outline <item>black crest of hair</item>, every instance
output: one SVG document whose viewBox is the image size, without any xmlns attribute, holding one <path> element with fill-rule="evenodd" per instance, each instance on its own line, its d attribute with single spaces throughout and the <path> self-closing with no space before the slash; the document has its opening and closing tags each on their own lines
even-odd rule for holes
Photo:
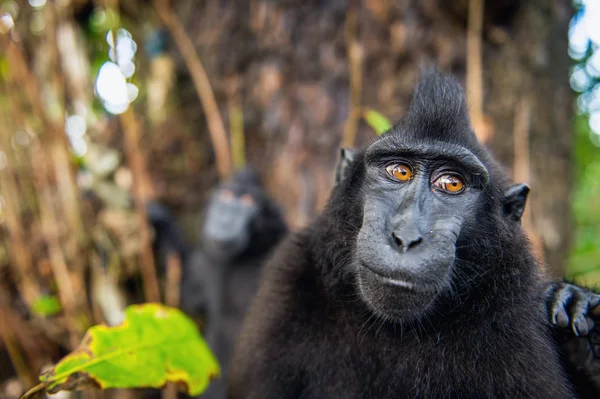
<svg viewBox="0 0 600 399">
<path fill-rule="evenodd" d="M 456 79 L 428 71 L 418 85 L 406 116 L 393 128 L 354 156 L 343 179 L 336 185 L 322 214 L 309 226 L 285 239 L 265 266 L 259 289 L 248 312 L 230 369 L 228 391 L 231 399 L 304 398 L 492 398 L 560 398 L 573 396 L 549 333 L 545 289 L 549 283 L 542 274 L 519 222 L 505 213 L 514 208 L 504 204 L 504 192 L 509 188 L 507 176 L 477 140 L 471 128 L 463 91 Z M 413 171 L 404 182 L 389 174 L 398 164 Z M 448 191 L 448 182 L 457 175 L 467 188 L 457 194 Z"/>
<path fill-rule="evenodd" d="M 220 363 L 223 376 L 212 381 L 208 389 L 201 397 L 210 399 L 225 398 L 224 378 L 244 315 L 256 291 L 263 264 L 274 248 L 287 232 L 287 226 L 279 208 L 266 191 L 257 172 L 249 166 L 233 174 L 230 179 L 219 184 L 216 188 L 208 204 L 205 218 L 200 227 L 200 246 L 191 254 L 188 266 L 183 270 L 181 296 L 183 310 L 190 315 L 203 318 L 205 324 L 204 335 L 211 349 Z"/>
<path fill-rule="evenodd" d="M 461 144 L 468 144 L 472 146 L 477 146 L 474 134 L 464 134 L 471 131 L 467 105 L 465 99 L 464 92 L 456 79 L 450 76 L 439 76 L 435 70 L 426 70 L 424 78 L 418 84 L 413 95 L 407 114 L 400 122 L 398 126 L 405 126 L 421 139 L 427 138 L 435 140 L 452 141 L 457 141 Z"/>
</svg>

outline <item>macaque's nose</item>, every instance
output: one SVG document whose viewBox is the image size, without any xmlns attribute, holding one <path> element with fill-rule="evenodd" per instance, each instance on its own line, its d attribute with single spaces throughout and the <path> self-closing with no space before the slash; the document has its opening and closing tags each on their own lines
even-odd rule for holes
<svg viewBox="0 0 600 399">
<path fill-rule="evenodd" d="M 392 232 L 392 239 L 394 243 L 398 248 L 401 252 L 405 253 L 421 244 L 423 240 L 422 237 L 415 232 L 415 234 L 403 234 L 397 231 Z"/>
</svg>

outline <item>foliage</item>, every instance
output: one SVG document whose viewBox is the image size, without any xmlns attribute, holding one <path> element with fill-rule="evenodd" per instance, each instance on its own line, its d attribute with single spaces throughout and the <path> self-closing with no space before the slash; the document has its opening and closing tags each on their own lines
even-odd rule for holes
<svg viewBox="0 0 600 399">
<path fill-rule="evenodd" d="M 32 310 L 37 314 L 41 316 L 53 316 L 61 311 L 61 306 L 59 301 L 56 296 L 48 295 L 43 295 L 38 298 L 32 305 Z"/>
<path fill-rule="evenodd" d="M 577 180 L 575 190 L 573 194 L 573 211 L 575 223 L 573 246 L 566 275 L 576 282 L 588 286 L 600 285 L 600 230 L 597 226 L 600 226 L 600 148 L 592 144 L 590 137 L 591 133 L 587 117 L 579 115 L 576 119 L 574 156 Z"/>
<path fill-rule="evenodd" d="M 378 136 L 381 135 L 390 129 L 391 129 L 392 125 L 390 121 L 384 116 L 380 113 L 372 109 L 367 109 L 363 112 L 363 116 L 368 125 L 375 131 Z"/>
<path fill-rule="evenodd" d="M 218 363 L 198 332 L 194 323 L 178 309 L 172 308 L 157 304 L 132 305 L 125 310 L 125 321 L 121 325 L 110 327 L 101 325 L 90 328 L 79 347 L 60 361 L 53 368 L 39 376 L 42 383 L 25 395 L 24 398 L 44 389 L 51 393 L 66 390 L 80 389 L 88 387 L 111 388 L 162 387 L 168 382 L 174 382 L 191 395 L 199 395 L 207 388 L 210 379 L 220 374 Z"/>
</svg>

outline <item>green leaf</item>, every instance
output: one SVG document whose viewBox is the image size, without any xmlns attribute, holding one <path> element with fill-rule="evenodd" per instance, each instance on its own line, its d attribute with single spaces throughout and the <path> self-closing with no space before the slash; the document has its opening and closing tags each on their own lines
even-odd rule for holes
<svg viewBox="0 0 600 399">
<path fill-rule="evenodd" d="M 378 136 L 386 132 L 393 127 L 388 119 L 380 113 L 374 110 L 370 109 L 366 109 L 363 113 L 363 117 L 369 126 L 375 131 Z"/>
<path fill-rule="evenodd" d="M 32 305 L 32 310 L 37 314 L 43 316 L 53 316 L 61 311 L 61 304 L 56 296 L 48 295 L 43 295 L 38 298 Z"/>
<path fill-rule="evenodd" d="M 122 325 L 111 327 L 99 325 L 89 329 L 78 349 L 65 357 L 51 369 L 40 377 L 43 387 L 51 394 L 59 391 L 95 387 L 103 389 L 112 388 L 135 388 L 144 387 L 161 388 L 168 382 L 174 382 L 184 391 L 193 396 L 201 394 L 207 387 L 211 379 L 219 375 L 220 371 L 218 363 L 199 333 L 193 321 L 177 309 L 157 304 L 130 305 L 125 311 L 125 319 Z"/>
<path fill-rule="evenodd" d="M 0 58 L 0 81 L 7 79 L 10 71 L 10 65 L 9 65 L 7 57 L 3 56 L 1 57 Z"/>
</svg>

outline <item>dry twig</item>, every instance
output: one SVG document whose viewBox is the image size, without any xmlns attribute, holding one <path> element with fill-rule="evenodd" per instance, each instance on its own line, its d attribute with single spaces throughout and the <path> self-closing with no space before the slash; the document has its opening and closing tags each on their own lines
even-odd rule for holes
<svg viewBox="0 0 600 399">
<path fill-rule="evenodd" d="M 355 8 L 349 8 L 344 28 L 345 40 L 348 54 L 350 85 L 349 114 L 344 126 L 344 130 L 342 140 L 342 147 L 350 148 L 354 146 L 361 114 L 361 103 L 363 64 L 363 49 L 356 39 L 357 19 L 357 14 Z"/>
<path fill-rule="evenodd" d="M 167 261 L 166 291 L 166 299 L 165 301 L 168 306 L 179 307 L 180 299 L 181 264 L 181 260 L 176 253 L 172 252 L 168 254 Z"/>
<path fill-rule="evenodd" d="M 72 278 L 69 272 L 65 255 L 60 242 L 59 221 L 62 217 L 56 214 L 51 187 L 50 170 L 54 172 L 62 202 L 62 210 L 69 221 L 70 233 L 77 238 L 83 236 L 83 231 L 79 208 L 79 202 L 80 194 L 75 183 L 74 172 L 69 160 L 66 138 L 61 129 L 48 115 L 43 104 L 39 81 L 32 73 L 21 50 L 13 40 L 8 39 L 6 43 L 6 54 L 9 61 L 12 66 L 11 70 L 10 79 L 14 87 L 23 89 L 35 115 L 41 123 L 46 135 L 39 135 L 43 145 L 35 147 L 31 154 L 31 163 L 35 170 L 34 183 L 39 199 L 42 228 L 49 252 L 53 271 L 59 289 L 58 293 L 67 315 L 72 323 L 69 324 L 71 343 L 76 345 L 79 340 L 76 314 L 83 310 L 82 304 L 86 301 L 79 301 L 74 294 Z M 13 116 L 20 119 L 19 123 L 25 126 L 25 119 L 18 108 Z M 83 282 L 78 285 L 83 287 Z"/>
<path fill-rule="evenodd" d="M 205 70 L 191 40 L 184 30 L 182 25 L 170 6 L 168 0 L 155 0 L 153 4 L 157 14 L 169 31 L 175 43 L 178 48 L 189 71 L 197 93 L 202 104 L 208 124 L 209 130 L 215 153 L 218 171 L 222 179 L 228 177 L 232 171 L 232 163 L 228 139 L 224 123 L 212 90 L 209 79 Z"/>
<path fill-rule="evenodd" d="M 180 297 L 181 266 L 180 257 L 175 253 L 172 252 L 167 255 L 167 274 L 166 278 L 165 301 L 168 306 L 179 307 Z M 177 386 L 172 383 L 167 383 L 162 393 L 162 399 L 177 399 Z"/>
<path fill-rule="evenodd" d="M 531 177 L 530 149 L 529 134 L 530 130 L 531 108 L 531 100 L 524 94 L 515 106 L 515 115 L 513 135 L 514 145 L 514 154 L 513 177 L 514 181 L 519 182 L 529 182 Z M 522 225 L 532 242 L 534 251 L 538 258 L 543 261 L 543 247 L 540 235 L 536 232 L 533 221 L 531 206 L 527 206 L 522 217 Z"/>
<path fill-rule="evenodd" d="M 474 131 L 478 139 L 484 143 L 492 136 L 492 127 L 485 117 L 483 109 L 483 84 L 482 61 L 482 42 L 483 20 L 483 11 L 484 7 L 483 0 L 470 0 L 468 11 L 467 52 L 467 65 L 466 80 L 467 98 L 470 109 L 470 115 Z"/>
<path fill-rule="evenodd" d="M 29 369 L 28 365 L 19 348 L 15 331 L 11 328 L 11 324 L 8 315 L 9 309 L 6 305 L 5 301 L 0 301 L 0 342 L 3 342 L 12 364 L 16 370 L 18 375 L 22 382 L 28 386 L 33 384 L 35 380 L 35 377 Z"/>
<path fill-rule="evenodd" d="M 12 167 L 12 162 L 9 162 L 2 173 L 2 179 L 0 179 L 0 189 L 4 202 L 4 212 L 8 234 L 8 240 L 10 248 L 9 255 L 12 260 L 11 265 L 13 266 L 15 275 L 18 277 L 17 286 L 24 301 L 31 308 L 36 300 L 40 295 L 40 288 L 36 280 L 31 252 L 27 247 L 25 239 L 25 232 L 23 228 L 20 212 L 19 197 L 19 190 L 17 182 L 16 172 Z M 0 138 L 4 148 L 10 148 L 9 128 L 1 130 Z M 4 114 L 0 114 L 2 126 L 9 127 L 8 118 L 4 118 Z"/>
<path fill-rule="evenodd" d="M 151 246 L 151 237 L 146 215 L 145 208 L 148 202 L 154 195 L 152 184 L 142 150 L 139 145 L 141 136 L 140 125 L 132 109 L 130 108 L 120 115 L 120 121 L 123 129 L 125 141 L 125 147 L 128 159 L 133 176 L 133 188 L 136 212 L 141 224 L 141 248 L 140 255 L 142 276 L 144 281 L 144 291 L 147 302 L 160 302 L 160 293 L 154 258 Z"/>
<path fill-rule="evenodd" d="M 228 103 L 229 125 L 231 137 L 231 145 L 233 160 L 233 164 L 236 169 L 240 169 L 244 167 L 246 161 L 245 158 L 245 142 L 243 118 L 243 111 L 239 91 L 239 79 L 237 76 L 229 77 L 228 84 Z"/>
</svg>

